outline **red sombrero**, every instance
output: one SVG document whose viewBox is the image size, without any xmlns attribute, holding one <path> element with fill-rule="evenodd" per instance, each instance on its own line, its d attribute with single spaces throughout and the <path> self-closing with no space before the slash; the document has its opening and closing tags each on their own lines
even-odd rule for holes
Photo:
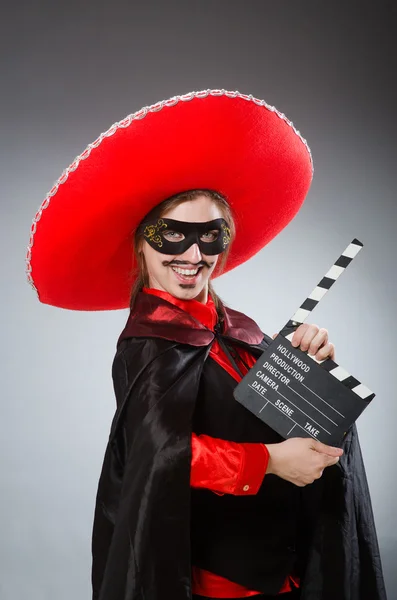
<svg viewBox="0 0 397 600">
<path fill-rule="evenodd" d="M 132 232 L 150 209 L 169 196 L 190 189 L 215 189 L 227 198 L 236 218 L 236 238 L 231 250 L 225 271 L 230 270 L 252 257 L 282 230 L 294 217 L 303 203 L 312 179 L 312 159 L 307 143 L 286 117 L 262 100 L 235 92 L 220 90 L 206 90 L 175 97 L 144 108 L 113 125 L 86 148 L 63 173 L 48 194 L 33 220 L 26 260 L 28 280 L 42 303 L 75 310 L 105 310 L 128 308 L 133 277 L 134 260 L 132 248 Z"/>
</svg>

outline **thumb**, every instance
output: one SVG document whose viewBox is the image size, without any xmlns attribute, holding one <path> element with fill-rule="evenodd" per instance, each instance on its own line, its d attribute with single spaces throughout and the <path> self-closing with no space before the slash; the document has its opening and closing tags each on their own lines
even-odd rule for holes
<svg viewBox="0 0 397 600">
<path fill-rule="evenodd" d="M 313 440 L 311 447 L 315 451 L 335 457 L 336 456 L 340 456 L 344 453 L 342 449 L 337 447 L 329 446 L 317 440 Z"/>
</svg>

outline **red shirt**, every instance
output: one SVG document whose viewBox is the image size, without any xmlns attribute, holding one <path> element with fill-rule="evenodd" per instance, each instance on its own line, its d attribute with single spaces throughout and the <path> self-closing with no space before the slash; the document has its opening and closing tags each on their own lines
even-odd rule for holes
<svg viewBox="0 0 397 600">
<path fill-rule="evenodd" d="M 192 434 L 191 440 L 192 450 L 190 485 L 193 487 L 209 489 L 217 494 L 252 495 L 257 493 L 263 481 L 268 465 L 269 453 L 265 444 L 259 443 L 238 443 L 208 436 Z M 213 598 L 233 598 L 250 597 L 263 593 L 256 590 L 251 590 L 214 573 L 192 566 L 192 593 Z M 193 300 L 181 300 L 165 292 L 144 287 L 143 292 L 159 296 L 187 312 L 213 332 L 218 319 L 216 309 L 210 295 L 206 304 Z M 241 377 L 231 364 L 223 350 L 215 339 L 210 350 L 210 356 L 228 372 L 236 381 L 240 381 Z M 255 364 L 256 360 L 249 352 L 239 348 L 238 353 L 250 368 Z M 287 577 L 279 593 L 291 591 L 289 577 Z M 242 362 L 239 367 L 243 375 L 247 370 Z M 293 578 L 294 583 L 299 586 L 299 580 Z"/>
</svg>

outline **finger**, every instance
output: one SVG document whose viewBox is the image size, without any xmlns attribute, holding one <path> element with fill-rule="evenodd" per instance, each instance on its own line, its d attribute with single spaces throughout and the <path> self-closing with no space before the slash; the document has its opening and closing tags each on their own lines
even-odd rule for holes
<svg viewBox="0 0 397 600">
<path fill-rule="evenodd" d="M 300 346 L 300 347 L 302 351 L 307 351 L 313 340 L 317 335 L 319 331 L 319 327 L 314 324 L 309 325 L 301 341 Z"/>
<path fill-rule="evenodd" d="M 291 344 L 295 347 L 299 346 L 301 342 L 303 337 L 310 326 L 308 324 L 302 323 L 295 331 L 291 340 Z"/>
<path fill-rule="evenodd" d="M 342 448 L 329 446 L 323 443 L 318 440 L 311 440 L 311 444 L 310 447 L 314 450 L 318 452 L 332 457 L 339 456 L 344 453 L 342 449 L 340 449 Z"/>
<path fill-rule="evenodd" d="M 328 332 L 325 328 L 320 328 L 314 336 L 311 341 L 308 348 L 308 353 L 313 356 L 318 352 L 321 347 L 327 344 L 328 340 Z"/>
<path fill-rule="evenodd" d="M 275 338 L 276 336 L 277 338 L 278 333 L 274 333 L 272 336 L 273 341 Z"/>
<path fill-rule="evenodd" d="M 332 457 L 324 455 L 323 454 L 324 458 L 323 468 L 326 468 L 327 466 L 331 466 L 335 464 L 339 461 L 340 457 Z"/>
<path fill-rule="evenodd" d="M 335 351 L 334 346 L 335 345 L 330 342 L 329 342 L 322 347 L 321 347 L 315 355 L 316 360 L 321 361 L 326 359 L 327 358 L 331 358 L 333 361 L 335 357 Z"/>
</svg>

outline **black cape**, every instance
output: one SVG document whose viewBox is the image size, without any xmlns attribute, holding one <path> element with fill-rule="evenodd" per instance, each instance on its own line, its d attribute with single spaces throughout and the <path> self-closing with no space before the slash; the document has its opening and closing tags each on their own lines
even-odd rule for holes
<svg viewBox="0 0 397 600">
<path fill-rule="evenodd" d="M 202 369 L 215 336 L 192 316 L 159 297 L 141 292 L 118 341 L 112 372 L 117 408 L 112 422 L 97 491 L 92 540 L 92 574 L 93 600 L 191 600 L 190 515 L 190 473 L 192 420 Z M 323 488 L 311 536 L 311 544 L 301 589 L 301 600 L 387 600 L 370 496 L 357 430 L 354 423 L 342 442 L 344 453 L 337 464 L 325 469 L 320 481 Z M 258 358 L 272 340 L 245 314 L 224 307 L 225 318 L 222 335 L 225 341 L 247 348 Z M 302 495 L 310 491 L 311 485 L 302 488 Z"/>
</svg>

